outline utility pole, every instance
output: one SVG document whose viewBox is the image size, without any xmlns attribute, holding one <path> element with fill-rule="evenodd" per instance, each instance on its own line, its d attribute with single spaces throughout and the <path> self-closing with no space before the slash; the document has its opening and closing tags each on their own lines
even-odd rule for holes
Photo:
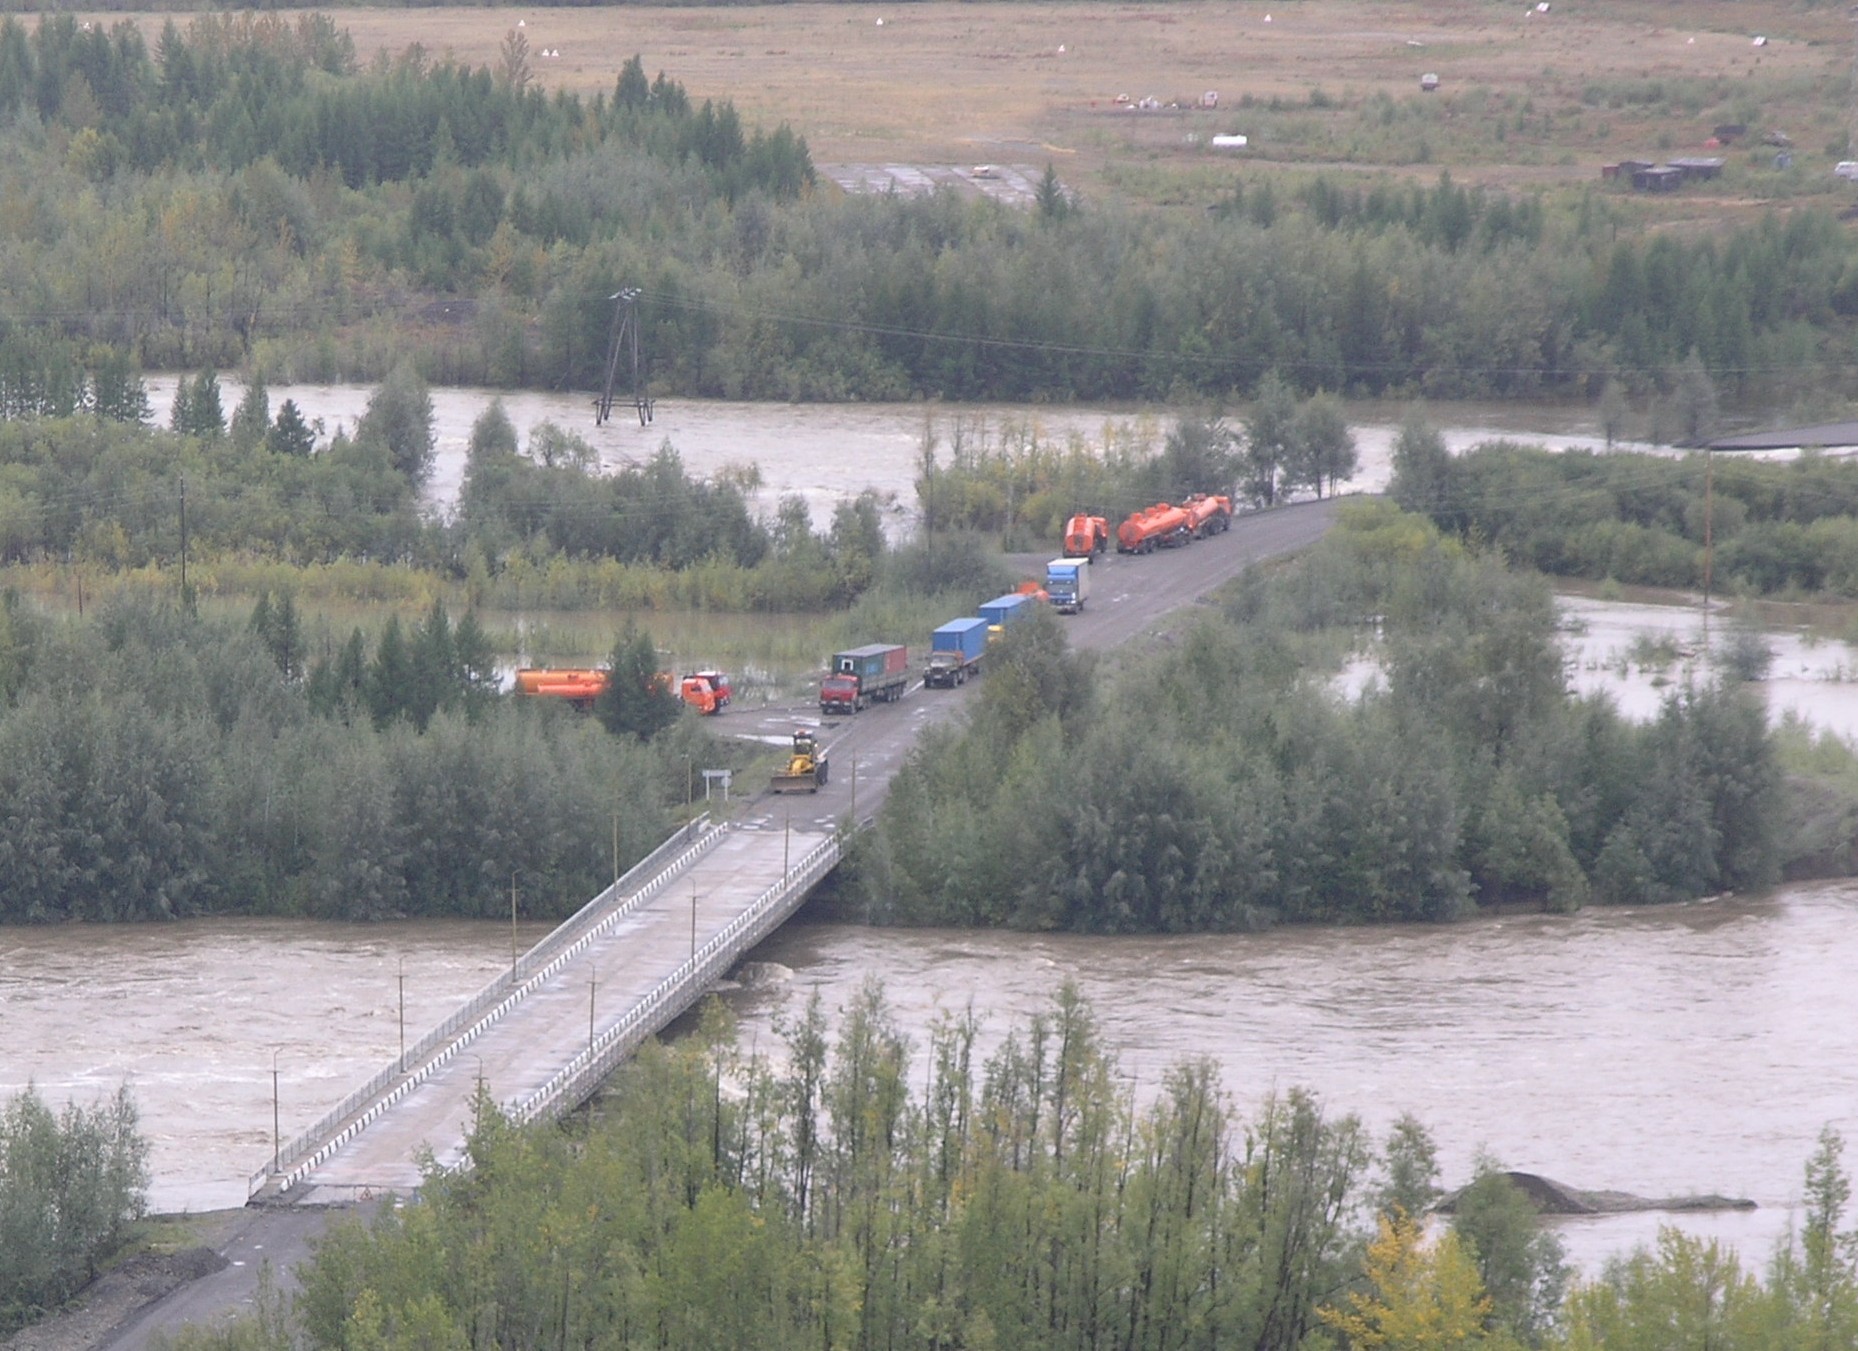
<svg viewBox="0 0 1858 1351">
<path fill-rule="evenodd" d="M 279 1173 L 281 1166 L 279 1084 L 278 1051 L 274 1048 L 274 1060 L 272 1073 L 274 1096 L 274 1152 L 273 1173 Z"/>
<path fill-rule="evenodd" d="M 1709 657 L 1710 607 L 1713 561 L 1713 451 L 1706 445 L 1703 450 L 1706 470 L 1706 504 L 1704 528 L 1705 544 L 1703 602 L 1703 616 L 1704 658 L 1707 664 Z"/>
<path fill-rule="evenodd" d="M 517 948 L 517 872 L 513 869 L 511 885 L 511 984 L 515 985 L 518 959 Z"/>
<path fill-rule="evenodd" d="M 590 1059 L 593 1053 L 595 1040 L 595 1003 L 597 987 L 597 973 L 590 975 L 589 1023 L 588 1046 Z"/>
<path fill-rule="evenodd" d="M 691 880 L 690 940 L 690 957 L 694 961 L 696 946 L 697 914 L 697 896 L 696 883 L 694 875 Z"/>
<path fill-rule="evenodd" d="M 398 983 L 399 987 L 399 1024 L 400 1072 L 404 1074 L 406 1067 L 405 1010 L 405 991 L 404 956 L 399 961 Z"/>
</svg>

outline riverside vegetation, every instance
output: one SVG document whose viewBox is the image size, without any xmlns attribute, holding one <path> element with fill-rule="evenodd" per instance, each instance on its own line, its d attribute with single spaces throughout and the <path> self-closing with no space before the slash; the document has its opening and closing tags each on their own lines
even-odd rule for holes
<svg viewBox="0 0 1858 1351">
<path fill-rule="evenodd" d="M 780 1056 L 742 1053 L 720 1008 L 712 1005 L 698 1033 L 673 1045 L 651 1045 L 618 1073 L 589 1121 L 515 1129 L 481 1098 L 466 1172 L 429 1174 L 419 1204 L 335 1226 L 303 1268 L 295 1299 L 268 1298 L 242 1323 L 174 1338 L 180 1349 L 540 1347 L 1113 1348 L 1255 1348 L 1259 1351 L 1652 1351 L 1676 1345 L 1759 1351 L 1785 1346 L 1834 1351 L 1858 1338 L 1858 1235 L 1844 1228 L 1850 1191 L 1839 1135 L 1827 1130 L 1807 1165 L 1803 1225 L 1758 1278 L 1730 1252 L 1666 1229 L 1657 1245 L 1570 1289 L 1560 1246 L 1494 1160 L 1483 1159 L 1442 1227 L 1418 1220 L 1440 1196 L 1435 1150 L 1423 1124 L 1405 1117 L 1381 1141 L 1298 1090 L 1268 1097 L 1241 1119 L 1206 1062 L 1176 1065 L 1146 1103 L 1137 1103 L 1085 1004 L 1071 987 L 979 1062 L 981 1028 L 972 1013 L 940 1017 L 919 1048 L 870 983 L 830 1030 L 816 995 L 789 1025 Z"/>
<path fill-rule="evenodd" d="M 1553 575 L 1697 590 L 1709 579 L 1720 593 L 1791 598 L 1858 597 L 1858 464 L 1810 452 L 1792 462 L 1765 462 L 1718 451 L 1678 458 L 1640 453 L 1547 452 L 1539 448 L 1499 440 L 1454 459 L 1421 417 L 1406 423 L 1395 447 L 1394 499 L 1458 536 L 1485 540 L 1518 564 Z"/>
<path fill-rule="evenodd" d="M 101 1266 L 125 1243 L 145 1211 L 148 1143 L 138 1132 L 136 1107 L 127 1087 L 90 1109 L 72 1104 L 55 1113 L 31 1087 L 0 1104 L 0 1335 L 58 1306 L 98 1275 Z"/>
<path fill-rule="evenodd" d="M 1106 673 L 1065 648 L 1059 624 L 1046 615 L 1002 638 L 968 725 L 925 733 L 857 859 L 856 904 L 877 920 L 1132 932 L 1246 928 L 1282 921 L 1450 920 L 1478 904 L 1521 901 L 1553 908 L 1668 900 L 1757 887 L 1775 880 L 1797 846 L 1784 827 L 1789 787 L 1761 706 L 1731 682 L 1679 689 L 1650 725 L 1631 725 L 1606 701 L 1568 693 L 1547 585 L 1441 535 L 1428 522 L 1381 503 L 1347 508 L 1336 531 L 1296 561 L 1248 575 L 1217 613 Z M 1337 690 L 1334 672 L 1351 653 L 1376 673 L 1352 698 Z"/>
</svg>

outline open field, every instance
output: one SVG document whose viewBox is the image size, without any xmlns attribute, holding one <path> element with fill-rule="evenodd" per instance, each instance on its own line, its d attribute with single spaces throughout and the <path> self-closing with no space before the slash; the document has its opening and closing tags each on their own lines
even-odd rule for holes
<svg viewBox="0 0 1858 1351">
<path fill-rule="evenodd" d="M 351 33 L 364 60 L 419 44 L 429 55 L 497 68 L 505 39 L 521 23 L 534 77 L 547 86 L 588 94 L 612 88 L 622 63 L 636 53 L 701 97 L 731 98 L 755 122 L 789 122 L 807 138 L 817 164 L 1055 165 L 1070 183 L 1157 201 L 1197 202 L 1244 163 L 1395 168 L 1431 180 L 1444 165 L 1462 179 L 1518 185 L 1591 182 L 1607 160 L 1701 153 L 1715 124 L 1746 123 L 1750 137 L 1732 146 L 1719 200 L 1791 198 L 1842 189 L 1828 171 L 1846 153 L 1853 30 L 1844 6 L 1791 0 L 1756 6 L 1724 0 L 1556 0 L 1546 15 L 1519 0 L 1182 0 L 1178 3 L 803 4 L 720 8 L 480 8 L 336 9 L 334 19 Z M 1759 136 L 1773 130 L 1791 137 L 1797 165 L 1780 172 Z M 1242 161 L 1222 157 L 1204 144 L 1216 132 L 1250 136 Z M 1116 102 L 1119 95 L 1163 105 L 1147 113 Z M 1419 77 L 1438 73 L 1440 92 L 1420 94 Z M 1217 109 L 1191 107 L 1209 90 L 1219 94 Z M 1692 204 L 1661 204 L 1656 211 L 1695 214 Z M 153 35 L 164 16 L 140 16 Z"/>
</svg>

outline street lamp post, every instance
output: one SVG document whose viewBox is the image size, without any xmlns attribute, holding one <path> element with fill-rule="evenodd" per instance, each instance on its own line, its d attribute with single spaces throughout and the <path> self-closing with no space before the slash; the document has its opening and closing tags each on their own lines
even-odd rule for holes
<svg viewBox="0 0 1858 1351">
<path fill-rule="evenodd" d="M 278 1058 L 279 1051 L 274 1047 L 274 1058 L 272 1071 L 274 1107 L 274 1153 L 273 1170 L 274 1174 L 280 1171 L 281 1163 L 279 1079 Z"/>
<path fill-rule="evenodd" d="M 511 920 L 511 984 L 515 985 L 518 959 L 517 948 L 517 870 L 512 871 L 510 912 Z"/>
<path fill-rule="evenodd" d="M 405 989 L 404 956 L 400 957 L 398 979 L 399 995 L 399 1041 L 400 1059 L 399 1068 L 401 1073 L 405 1073 L 406 1065 L 405 1011 Z"/>
</svg>

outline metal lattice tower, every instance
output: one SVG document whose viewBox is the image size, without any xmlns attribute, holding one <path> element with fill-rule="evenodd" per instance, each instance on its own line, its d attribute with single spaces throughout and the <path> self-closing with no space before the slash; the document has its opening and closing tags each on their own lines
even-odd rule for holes
<svg viewBox="0 0 1858 1351">
<path fill-rule="evenodd" d="M 596 426 L 603 425 L 610 418 L 614 397 L 614 390 L 622 351 L 629 350 L 631 369 L 632 402 L 642 427 L 652 421 L 652 400 L 645 394 L 642 383 L 639 326 L 635 304 L 642 292 L 638 287 L 627 287 L 609 297 L 615 304 L 613 330 L 602 397 L 596 401 Z"/>
</svg>

